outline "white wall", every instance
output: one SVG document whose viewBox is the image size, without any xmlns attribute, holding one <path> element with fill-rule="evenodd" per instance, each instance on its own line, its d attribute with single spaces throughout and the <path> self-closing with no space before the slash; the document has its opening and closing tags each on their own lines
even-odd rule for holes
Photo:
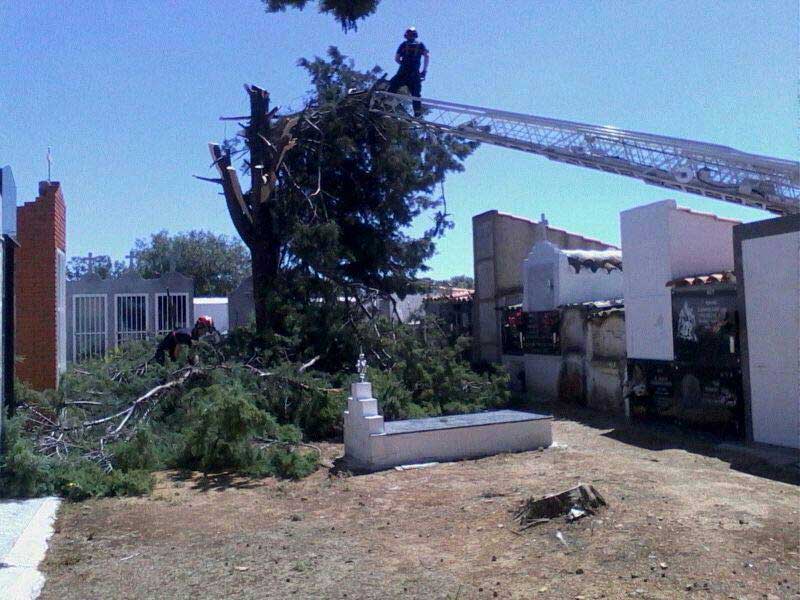
<svg viewBox="0 0 800 600">
<path fill-rule="evenodd" d="M 734 270 L 733 246 L 733 228 L 738 222 L 720 218 L 707 214 L 678 209 L 669 211 L 670 243 L 669 251 L 671 274 L 671 278 L 675 278 L 707 273 Z"/>
<path fill-rule="evenodd" d="M 552 310 L 558 306 L 556 293 L 556 289 L 561 251 L 551 243 L 546 241 L 541 241 L 534 244 L 522 264 L 523 300 L 523 310 L 527 312 Z"/>
<path fill-rule="evenodd" d="M 544 355 L 524 354 L 526 387 L 529 395 L 533 400 L 552 400 L 558 398 L 559 381 L 562 359 L 562 355 Z"/>
<path fill-rule="evenodd" d="M 675 208 L 675 202 L 668 200 L 624 211 L 620 215 L 621 239 L 625 262 L 623 268 L 627 357 L 634 358 L 673 360 L 673 353 L 671 318 L 671 298 L 666 283 L 672 278 L 669 257 L 669 212 Z"/>
<path fill-rule="evenodd" d="M 219 298 L 215 297 L 194 297 L 193 302 L 194 317 L 192 320 L 192 324 L 199 316 L 204 315 L 210 316 L 213 320 L 216 328 L 219 332 L 226 332 L 229 328 L 228 303 L 228 299 L 223 297 Z"/>
<path fill-rule="evenodd" d="M 744 279 L 753 435 L 755 441 L 800 449 L 800 231 L 778 235 L 742 240 L 742 268 Z"/>
<path fill-rule="evenodd" d="M 588 268 L 581 268 L 578 272 L 569 264 L 568 257 L 564 252 L 550 242 L 541 241 L 534 244 L 523 264 L 523 311 L 540 311 L 551 310 L 563 305 L 590 301 L 616 299 L 623 296 L 623 273 L 616 269 L 609 272 L 603 268 L 593 272 Z"/>
<path fill-rule="evenodd" d="M 621 236 L 624 261 L 623 279 L 626 316 L 626 336 L 627 354 L 629 358 L 664 360 L 674 360 L 670 289 L 666 287 L 667 282 L 678 277 L 733 270 L 733 228 L 736 222 L 704 213 L 692 212 L 677 206 L 674 200 L 666 200 L 621 212 L 620 216 Z"/>
</svg>

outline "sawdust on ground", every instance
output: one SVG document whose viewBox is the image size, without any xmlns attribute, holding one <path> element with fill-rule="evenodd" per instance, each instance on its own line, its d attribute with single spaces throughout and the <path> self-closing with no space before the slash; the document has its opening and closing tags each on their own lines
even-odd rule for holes
<svg viewBox="0 0 800 600">
<path fill-rule="evenodd" d="M 779 599 L 800 597 L 800 489 L 794 472 L 775 469 L 697 442 L 695 436 L 637 426 L 575 410 L 563 411 L 554 423 L 555 447 L 546 450 L 357 477 L 331 476 L 323 469 L 304 481 L 249 480 L 226 477 L 182 479 L 171 473 L 161 473 L 156 491 L 147 498 L 101 500 L 63 506 L 45 565 L 47 580 L 42 599 L 135 598 L 330 598 L 367 599 L 404 598 L 565 598 L 688 598 Z M 599 515 L 568 524 L 558 519 L 519 533 L 510 515 L 525 497 L 561 491 L 581 482 L 594 485 L 611 505 Z M 330 458 L 343 451 L 339 444 L 326 444 L 323 449 Z"/>
</svg>

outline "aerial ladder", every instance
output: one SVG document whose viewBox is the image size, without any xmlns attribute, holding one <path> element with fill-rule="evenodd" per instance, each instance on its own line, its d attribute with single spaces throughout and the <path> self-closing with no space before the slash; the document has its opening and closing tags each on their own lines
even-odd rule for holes
<svg viewBox="0 0 800 600">
<path fill-rule="evenodd" d="M 649 184 L 715 199 L 763 209 L 781 215 L 800 214 L 800 162 L 746 153 L 725 146 L 626 130 L 485 108 L 426 98 L 412 98 L 422 105 L 421 116 L 417 118 L 408 110 L 409 96 L 373 90 L 370 94 L 369 109 L 374 113 L 466 139 L 519 150 L 547 157 L 552 160 L 638 179 Z"/>
</svg>

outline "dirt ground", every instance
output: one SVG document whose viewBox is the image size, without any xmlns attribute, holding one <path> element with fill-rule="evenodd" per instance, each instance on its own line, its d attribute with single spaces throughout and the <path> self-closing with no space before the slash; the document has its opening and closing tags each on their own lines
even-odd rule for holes
<svg viewBox="0 0 800 600">
<path fill-rule="evenodd" d="M 166 472 L 150 498 L 110 499 L 63 505 L 45 565 L 47 580 L 43 599 L 138 598 L 459 598 L 696 598 L 769 599 L 800 598 L 800 492 L 796 471 L 766 467 L 757 461 L 663 428 L 628 426 L 614 420 L 562 409 L 553 426 L 557 446 L 547 450 L 354 477 L 330 477 L 325 469 L 300 482 L 234 480 L 226 477 L 180 479 Z M 511 515 L 524 498 L 560 491 L 581 482 L 593 484 L 611 505 L 600 514 L 570 524 L 558 519 L 519 533 Z M 332 458 L 343 450 L 332 443 L 323 449 Z"/>
</svg>

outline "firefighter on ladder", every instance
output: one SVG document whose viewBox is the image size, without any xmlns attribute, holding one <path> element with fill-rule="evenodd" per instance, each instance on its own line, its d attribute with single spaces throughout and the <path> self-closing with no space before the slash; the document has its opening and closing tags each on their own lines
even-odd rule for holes
<svg viewBox="0 0 800 600">
<path fill-rule="evenodd" d="M 216 332 L 212 318 L 204 315 L 198 318 L 193 328 L 177 328 L 168 333 L 158 345 L 154 359 L 159 364 L 164 365 L 166 361 L 166 355 L 168 354 L 172 361 L 176 361 L 181 347 L 185 345 L 191 348 L 194 342 L 206 335 L 211 334 Z M 192 364 L 197 364 L 197 356 L 192 354 L 189 358 L 189 362 Z"/>
<path fill-rule="evenodd" d="M 418 40 L 418 33 L 414 27 L 409 27 L 404 34 L 405 41 L 401 43 L 396 52 L 395 61 L 400 65 L 398 71 L 390 81 L 388 91 L 390 93 L 396 93 L 401 87 L 405 86 L 413 97 L 417 98 L 421 96 L 421 82 L 425 80 L 430 58 L 429 52 L 423 43 Z M 420 117 L 422 113 L 421 102 L 413 101 L 414 117 Z M 420 65 L 421 61 L 423 66 L 420 72 Z"/>
</svg>

